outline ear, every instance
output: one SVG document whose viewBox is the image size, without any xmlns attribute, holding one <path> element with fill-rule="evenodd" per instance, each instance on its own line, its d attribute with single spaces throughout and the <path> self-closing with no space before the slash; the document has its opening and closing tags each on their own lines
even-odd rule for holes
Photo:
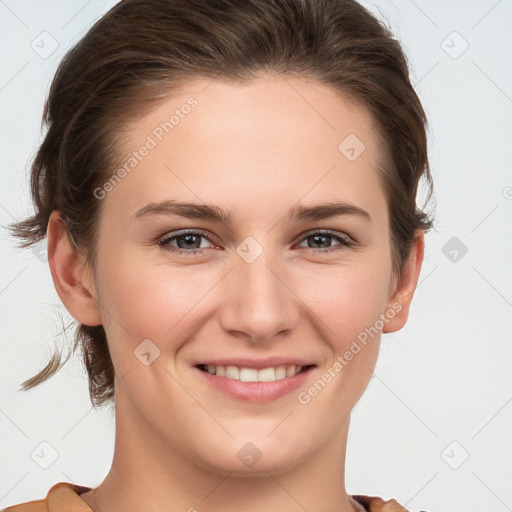
<svg viewBox="0 0 512 512">
<path fill-rule="evenodd" d="M 80 323 L 90 326 L 101 325 L 100 308 L 98 302 L 92 292 L 94 291 L 93 282 L 89 270 L 85 265 L 85 257 L 72 243 L 66 224 L 58 210 L 54 210 L 50 216 L 47 229 L 48 247 L 48 261 L 55 288 L 62 302 L 72 317 Z"/>
<path fill-rule="evenodd" d="M 398 331 L 406 324 L 409 313 L 409 309 L 414 293 L 420 273 L 424 255 L 424 232 L 418 229 L 415 234 L 415 241 L 410 251 L 409 256 L 398 278 L 393 281 L 397 282 L 395 289 L 388 302 L 386 311 L 395 311 L 395 316 L 385 323 L 382 332 L 387 333 Z"/>
</svg>

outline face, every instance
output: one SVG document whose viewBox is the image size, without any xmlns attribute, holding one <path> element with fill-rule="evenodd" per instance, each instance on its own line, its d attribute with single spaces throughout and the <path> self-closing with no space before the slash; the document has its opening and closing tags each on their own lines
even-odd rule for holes
<svg viewBox="0 0 512 512">
<path fill-rule="evenodd" d="M 243 86 L 196 80 L 164 101 L 148 115 L 132 125 L 122 144 L 126 150 L 111 180 L 96 193 L 102 203 L 95 280 L 101 306 L 99 310 L 116 371 L 116 404 L 129 428 L 174 454 L 208 470 L 238 474 L 285 471 L 329 447 L 333 450 L 353 408 L 367 386 L 377 359 L 382 325 L 396 314 L 386 199 L 377 172 L 378 136 L 369 115 L 323 85 L 300 78 L 261 78 Z M 305 367 L 301 373 L 283 379 L 283 370 L 292 375 L 292 365 Z M 275 382 L 242 382 L 256 378 L 272 378 L 280 376 Z M 198 366 L 210 364 L 220 375 L 213 375 Z M 240 380 L 236 380 L 237 369 L 222 370 L 221 366 L 241 367 Z M 331 210 L 314 208 L 330 204 L 342 205 Z M 262 456 L 254 469 L 249 460 Z"/>
</svg>

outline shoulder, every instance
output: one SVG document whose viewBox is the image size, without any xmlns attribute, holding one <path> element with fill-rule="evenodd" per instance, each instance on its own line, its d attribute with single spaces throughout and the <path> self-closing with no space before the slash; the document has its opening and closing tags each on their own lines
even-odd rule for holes
<svg viewBox="0 0 512 512">
<path fill-rule="evenodd" d="M 11 506 L 4 509 L 0 509 L 0 512 L 91 512 L 91 510 L 85 502 L 80 498 L 80 494 L 90 490 L 90 488 L 65 482 L 60 482 L 53 485 L 48 492 L 46 498 L 32 501 Z"/>
<path fill-rule="evenodd" d="M 4 509 L 0 509 L 0 512 L 48 512 L 49 510 L 46 504 L 46 499 L 37 500 L 11 506 Z"/>
<path fill-rule="evenodd" d="M 365 511 L 370 512 L 408 512 L 408 510 L 397 502 L 395 499 L 388 500 L 384 500 L 380 497 L 363 495 L 351 495 L 352 498 L 358 503 L 363 506 Z"/>
</svg>

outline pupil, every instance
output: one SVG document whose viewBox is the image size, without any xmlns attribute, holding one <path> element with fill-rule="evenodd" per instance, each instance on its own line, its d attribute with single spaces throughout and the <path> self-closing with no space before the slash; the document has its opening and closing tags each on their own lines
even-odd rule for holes
<svg viewBox="0 0 512 512">
<path fill-rule="evenodd" d="M 322 243 L 318 240 L 323 238 L 324 240 L 329 238 L 329 235 L 314 235 L 313 238 L 315 241 L 315 243 L 320 243 L 322 246 L 323 247 L 328 247 L 328 243 L 321 244 Z"/>
<path fill-rule="evenodd" d="M 184 243 L 189 243 L 191 238 L 200 238 L 195 235 L 191 234 L 187 234 L 182 236 L 177 239 L 178 243 L 178 245 L 180 248 L 187 247 L 191 248 L 190 247 L 189 245 L 184 245 L 181 243 L 180 242 L 181 239 L 185 239 L 189 241 Z M 194 247 L 192 248 L 196 248 L 198 247 Z"/>
</svg>

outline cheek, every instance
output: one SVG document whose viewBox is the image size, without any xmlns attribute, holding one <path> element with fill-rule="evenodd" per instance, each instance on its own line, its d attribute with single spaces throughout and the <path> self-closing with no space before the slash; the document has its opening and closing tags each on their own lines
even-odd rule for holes
<svg viewBox="0 0 512 512">
<path fill-rule="evenodd" d="M 374 325 L 387 301 L 388 281 L 387 267 L 383 264 L 375 263 L 374 264 L 356 265 L 354 264 L 323 269 L 303 274 L 297 282 L 296 293 L 316 317 L 321 320 L 322 330 L 329 339 L 340 345 L 341 349 L 367 327 Z"/>
<path fill-rule="evenodd" d="M 306 389 L 306 402 L 318 393 L 324 383 L 329 390 L 316 399 L 319 415 L 323 407 L 333 406 L 341 410 L 349 410 L 356 403 L 368 385 L 378 357 L 382 327 L 380 317 L 384 311 L 387 300 L 388 274 L 389 269 L 385 262 L 374 261 L 370 264 L 345 266 L 322 273 L 318 272 L 302 283 L 309 282 L 309 286 L 302 285 L 298 293 L 304 301 L 311 309 L 310 318 L 317 318 L 315 336 L 323 341 L 322 345 L 327 347 L 327 360 L 323 361 L 326 372 L 319 378 L 324 382 L 311 391 L 311 396 Z"/>
<path fill-rule="evenodd" d="M 173 339 L 183 339 L 189 327 L 196 322 L 201 311 L 208 302 L 209 292 L 215 294 L 215 285 L 221 278 L 224 270 L 217 272 L 205 267 L 200 271 L 197 266 L 190 265 L 181 267 L 164 263 L 151 263 L 148 258 L 144 261 L 132 256 L 120 257 L 114 262 L 106 261 L 97 277 L 101 285 L 104 324 L 110 339 L 118 341 L 125 347 L 128 342 L 135 346 L 148 337 L 158 345 Z"/>
</svg>

